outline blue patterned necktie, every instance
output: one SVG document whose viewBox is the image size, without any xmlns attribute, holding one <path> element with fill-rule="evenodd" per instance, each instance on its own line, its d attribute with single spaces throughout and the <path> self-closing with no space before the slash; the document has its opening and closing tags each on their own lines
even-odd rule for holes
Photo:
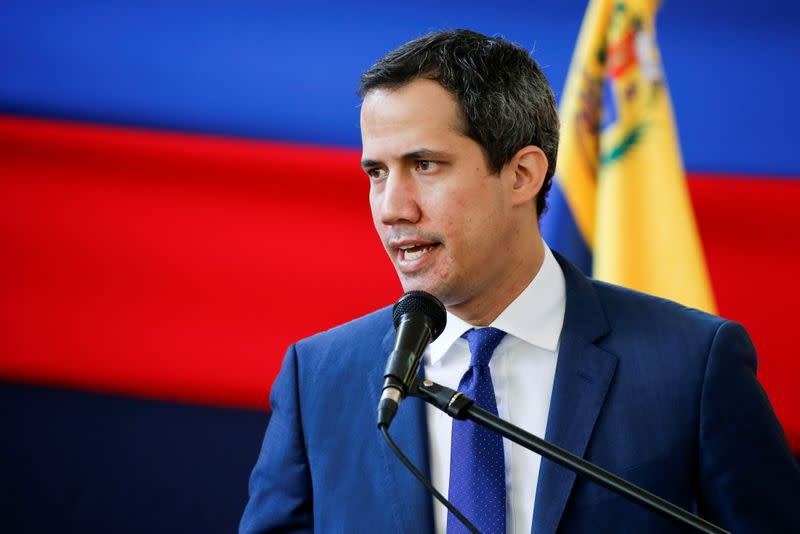
<svg viewBox="0 0 800 534">
<path fill-rule="evenodd" d="M 449 491 L 449 500 L 484 534 L 504 534 L 506 530 L 506 497 L 505 470 L 502 437 L 470 421 L 453 420 L 452 428 Z M 476 405 L 494 414 L 498 414 L 494 389 L 488 364 L 494 351 L 506 333 L 491 327 L 478 329 L 471 329 L 462 336 L 468 341 L 471 354 L 471 365 L 460 381 L 459 390 L 474 400 Z M 447 533 L 452 534 L 469 532 L 452 513 L 448 512 Z"/>
</svg>

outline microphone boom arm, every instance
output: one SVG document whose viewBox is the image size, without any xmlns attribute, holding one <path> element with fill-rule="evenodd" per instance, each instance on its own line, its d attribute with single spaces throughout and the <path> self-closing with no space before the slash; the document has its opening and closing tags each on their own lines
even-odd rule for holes
<svg viewBox="0 0 800 534">
<path fill-rule="evenodd" d="M 668 501 L 629 482 L 620 477 L 601 468 L 584 459 L 515 426 L 474 404 L 473 400 L 463 394 L 430 381 L 417 378 L 409 390 L 408 395 L 418 397 L 456 419 L 472 421 L 582 476 L 636 503 L 682 524 L 693 528 L 700 532 L 715 534 L 730 534 L 729 532 L 673 504 Z"/>
</svg>

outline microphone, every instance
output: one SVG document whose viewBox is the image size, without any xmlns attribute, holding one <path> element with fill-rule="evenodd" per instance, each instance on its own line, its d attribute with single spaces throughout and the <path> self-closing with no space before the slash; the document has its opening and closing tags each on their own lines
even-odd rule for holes
<svg viewBox="0 0 800 534">
<path fill-rule="evenodd" d="M 383 392 L 378 406 L 378 427 L 384 426 L 388 428 L 396 413 L 400 402 L 406 396 L 416 377 L 422 355 L 426 346 L 440 335 L 446 324 L 446 312 L 442 303 L 435 296 L 419 290 L 406 292 L 393 306 L 393 321 L 396 332 L 394 348 L 389 356 L 384 376 Z"/>
</svg>

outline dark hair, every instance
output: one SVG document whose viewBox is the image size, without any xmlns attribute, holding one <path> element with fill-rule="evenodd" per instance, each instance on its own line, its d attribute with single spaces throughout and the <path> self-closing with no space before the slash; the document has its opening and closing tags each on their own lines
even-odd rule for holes
<svg viewBox="0 0 800 534">
<path fill-rule="evenodd" d="M 542 149 L 548 160 L 548 167 L 544 181 L 536 200 L 537 215 L 541 215 L 547 205 L 545 200 L 555 169 L 558 145 L 559 123 L 554 95 L 538 65 L 523 48 L 502 38 L 492 38 L 473 31 L 460 29 L 430 33 L 407 43 L 389 53 L 362 74 L 358 94 L 363 97 L 372 90 L 383 88 L 397 88 L 420 78 L 434 80 L 452 93 L 458 101 L 464 120 L 465 134 L 479 143 L 483 148 L 489 169 L 497 174 L 523 146 L 534 145 Z"/>
</svg>

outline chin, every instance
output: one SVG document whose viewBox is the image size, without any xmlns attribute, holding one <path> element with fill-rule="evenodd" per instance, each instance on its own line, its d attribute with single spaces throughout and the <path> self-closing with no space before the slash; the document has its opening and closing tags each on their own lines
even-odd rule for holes
<svg viewBox="0 0 800 534">
<path fill-rule="evenodd" d="M 444 285 L 440 282 L 438 283 L 431 281 L 408 279 L 401 279 L 401 283 L 404 292 L 415 291 L 424 291 L 434 296 L 442 302 L 446 307 L 451 299 L 450 297 L 450 293 Z"/>
<path fill-rule="evenodd" d="M 427 292 L 438 297 L 437 286 L 436 284 L 422 279 L 403 276 L 399 278 L 404 291 L 405 292 L 419 290 Z"/>
</svg>

